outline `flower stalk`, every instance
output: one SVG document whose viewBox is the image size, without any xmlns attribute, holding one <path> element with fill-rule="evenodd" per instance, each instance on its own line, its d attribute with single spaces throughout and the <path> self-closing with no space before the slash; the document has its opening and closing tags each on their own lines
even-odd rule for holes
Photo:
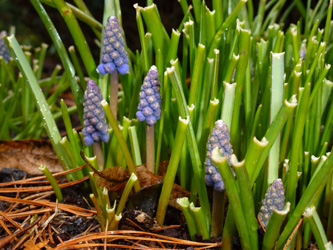
<svg viewBox="0 0 333 250">
<path fill-rule="evenodd" d="M 141 87 L 140 98 L 138 109 L 136 115 L 139 121 L 146 121 L 146 163 L 148 171 L 154 173 L 154 158 L 155 154 L 154 139 L 154 124 L 160 119 L 161 113 L 161 104 L 160 83 L 158 75 L 157 67 L 153 65 L 148 72 Z"/>
</svg>

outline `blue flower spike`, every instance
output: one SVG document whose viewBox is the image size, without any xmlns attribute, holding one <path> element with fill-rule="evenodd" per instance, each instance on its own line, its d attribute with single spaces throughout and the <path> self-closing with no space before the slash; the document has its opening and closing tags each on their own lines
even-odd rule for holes
<svg viewBox="0 0 333 250">
<path fill-rule="evenodd" d="M 205 181 L 207 186 L 213 186 L 216 192 L 221 192 L 225 190 L 224 183 L 220 174 L 216 166 L 215 167 L 211 160 L 212 152 L 214 148 L 218 147 L 220 152 L 222 156 L 227 157 L 228 163 L 230 165 L 230 159 L 233 151 L 230 142 L 230 135 L 226 124 L 221 120 L 216 121 L 213 129 L 209 137 L 207 144 L 207 153 L 205 163 L 206 168 L 205 169 Z"/>
<path fill-rule="evenodd" d="M 1 31 L 0 34 L 0 56 L 2 56 L 7 63 L 10 59 L 11 58 L 9 52 L 8 48 L 4 40 L 3 41 L 3 36 L 7 36 L 7 35 L 6 31 Z"/>
<path fill-rule="evenodd" d="M 84 121 L 83 123 L 84 127 L 82 131 L 84 137 L 84 141 L 87 146 L 89 146 L 96 142 L 102 141 L 106 143 L 108 142 L 109 138 L 108 128 L 106 122 L 105 113 L 101 105 L 101 101 L 103 100 L 100 89 L 92 79 L 87 82 L 87 88 L 85 92 L 84 99 Z"/>
<path fill-rule="evenodd" d="M 260 219 L 261 225 L 265 228 L 266 228 L 271 217 L 274 211 L 275 210 L 279 211 L 283 210 L 283 209 L 285 205 L 285 191 L 282 180 L 280 179 L 276 179 L 268 189 L 267 189 L 264 200 L 262 202 L 262 206 L 258 214 L 258 218 Z"/>
<path fill-rule="evenodd" d="M 108 73 L 112 73 L 116 70 L 123 75 L 129 72 L 128 58 L 127 53 L 125 49 L 125 45 L 121 28 L 119 24 L 118 20 L 115 16 L 110 16 L 105 29 L 103 43 L 102 59 L 101 57 L 102 64 L 98 65 L 97 70 L 99 74 L 104 75 Z"/>
<path fill-rule="evenodd" d="M 153 126 L 160 118 L 161 112 L 161 103 L 160 86 L 160 82 L 158 76 L 158 72 L 157 67 L 154 65 L 152 65 L 145 78 L 141 87 L 141 91 L 139 95 L 140 99 L 138 107 L 138 110 L 136 114 L 138 121 L 142 121 L 146 120 L 147 125 Z"/>
</svg>

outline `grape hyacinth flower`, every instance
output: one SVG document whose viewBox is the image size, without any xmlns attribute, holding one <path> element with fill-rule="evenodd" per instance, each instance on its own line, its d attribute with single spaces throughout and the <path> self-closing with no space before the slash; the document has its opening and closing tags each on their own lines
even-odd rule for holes
<svg viewBox="0 0 333 250">
<path fill-rule="evenodd" d="M 7 36 L 7 35 L 6 31 L 1 31 L 0 36 L 0 57 L 1 55 L 4 59 L 4 61 L 8 62 L 10 60 L 10 56 L 8 48 L 4 40 L 3 41 L 3 36 Z"/>
<path fill-rule="evenodd" d="M 259 218 L 262 225 L 266 228 L 274 210 L 278 210 L 279 211 L 283 210 L 283 209 L 285 205 L 285 191 L 283 185 L 283 183 L 281 179 L 276 179 L 272 184 L 267 190 L 264 200 L 262 202 L 262 206 L 258 215 L 258 219 Z"/>
<path fill-rule="evenodd" d="M 84 97 L 84 127 L 83 129 L 84 141 L 87 146 L 91 146 L 94 142 L 98 142 L 102 141 L 107 143 L 109 139 L 109 135 L 107 126 L 106 122 L 105 113 L 101 105 L 101 101 L 103 100 L 100 89 L 93 80 L 89 80 L 87 84 L 87 88 Z"/>
<path fill-rule="evenodd" d="M 219 171 L 216 166 L 212 163 L 211 159 L 214 148 L 218 147 L 219 151 L 222 155 L 227 158 L 229 165 L 231 165 L 231 156 L 233 151 L 230 142 L 230 137 L 228 129 L 226 123 L 222 120 L 217 120 L 215 123 L 207 142 L 207 151 L 205 163 L 205 181 L 207 186 L 214 186 L 213 195 L 212 218 L 212 227 L 211 234 L 215 237 L 219 237 L 222 231 L 222 227 L 224 218 L 225 190 L 225 186 Z"/>
<path fill-rule="evenodd" d="M 159 118 L 160 120 L 161 110 L 160 82 L 159 82 L 157 67 L 153 65 L 148 72 L 141 87 L 140 100 L 138 106 L 138 110 L 136 114 L 138 121 L 146 121 L 146 128 L 147 164 L 147 168 L 150 172 L 154 172 L 154 125 Z"/>
<path fill-rule="evenodd" d="M 205 162 L 205 181 L 207 186 L 214 186 L 214 190 L 222 193 L 225 189 L 223 181 L 217 167 L 214 166 L 211 160 L 212 151 L 216 147 L 218 147 L 220 152 L 222 156 L 227 157 L 230 166 L 230 159 L 233 151 L 230 142 L 230 137 L 228 129 L 226 124 L 221 120 L 216 121 L 207 143 L 207 154 Z"/>
<path fill-rule="evenodd" d="M 125 45 L 121 28 L 118 21 L 117 17 L 111 16 L 108 20 L 105 30 L 103 42 L 103 46 L 102 57 L 101 59 L 102 63 L 97 67 L 97 71 L 102 75 L 104 75 L 108 73 L 112 73 L 116 70 L 123 75 L 128 73 L 129 67 L 127 63 L 128 59 L 127 53 L 124 46 Z"/>
<path fill-rule="evenodd" d="M 118 72 L 123 75 L 129 72 L 128 58 L 123 37 L 122 30 L 119 24 L 117 17 L 111 16 L 108 20 L 105 29 L 103 41 L 103 47 L 101 61 L 102 63 L 98 65 L 97 70 L 98 74 L 104 75 L 108 73 L 111 74 L 110 93 L 110 107 L 111 111 L 116 119 L 117 119 L 118 90 L 118 85 L 119 81 L 118 76 Z"/>
<path fill-rule="evenodd" d="M 141 87 L 140 98 L 138 109 L 136 115 L 139 121 L 143 121 L 146 120 L 146 123 L 151 126 L 155 124 L 158 119 L 160 119 L 161 109 L 161 104 L 160 85 L 157 68 L 153 65 L 148 72 Z"/>
</svg>

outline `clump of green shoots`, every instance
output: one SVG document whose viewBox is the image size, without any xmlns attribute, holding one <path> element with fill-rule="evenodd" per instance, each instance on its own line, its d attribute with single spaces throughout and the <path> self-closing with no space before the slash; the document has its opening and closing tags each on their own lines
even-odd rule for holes
<svg viewBox="0 0 333 250">
<path fill-rule="evenodd" d="M 316 241 L 320 249 L 331 249 L 333 237 L 333 205 L 332 172 L 333 72 L 330 64 L 333 60 L 333 24 L 331 20 L 333 4 L 330 0 L 319 1 L 311 11 L 311 0 L 305 7 L 300 0 L 289 3 L 285 1 L 261 1 L 256 12 L 251 0 L 230 1 L 212 1 L 212 9 L 208 8 L 204 1 L 192 1 L 192 6 L 185 0 L 178 1 L 185 17 L 169 35 L 162 23 L 157 5 L 151 3 L 144 7 L 135 5 L 141 50 L 134 52 L 126 45 L 125 33 L 121 31 L 121 8 L 118 0 L 105 0 L 103 23 L 99 23 L 87 10 L 84 4 L 71 5 L 62 0 L 31 0 L 52 38 L 66 73 L 66 84 L 71 87 L 80 119 L 83 124 L 83 107 L 84 72 L 99 85 L 103 99 L 101 103 L 110 126 L 110 138 L 101 149 L 106 168 L 118 165 L 129 169 L 133 177 L 137 175 L 135 166 L 141 164 L 142 153 L 153 157 L 149 162 L 151 170 L 157 170 L 160 161 L 170 160 L 164 181 L 156 216 L 160 224 L 164 223 L 173 183 L 178 183 L 192 193 L 190 197 L 179 200 L 192 240 L 197 232 L 206 238 L 222 236 L 222 249 L 232 249 L 233 237 L 238 234 L 243 249 L 283 249 L 287 247 L 307 248 L 310 241 Z M 80 132 L 72 129 L 66 105 L 61 106 L 68 137 L 61 138 L 40 85 L 39 80 L 14 36 L 4 38 L 22 74 L 21 82 L 27 81 L 40 113 L 35 117 L 44 118 L 46 131 L 65 170 L 82 164 L 81 149 L 88 158 L 92 156 L 91 150 L 80 142 Z M 226 189 L 221 199 L 214 199 L 212 207 L 209 197 L 210 187 L 206 187 L 204 165 L 207 152 L 206 144 L 217 120 L 223 120 L 230 133 L 230 142 L 234 151 L 227 150 L 229 155 L 223 155 L 215 145 L 210 148 L 212 162 L 217 169 Z M 118 41 L 122 47 L 121 52 L 128 54 L 128 61 L 120 56 L 127 65 L 120 70 L 127 75 L 118 75 L 121 86 L 119 93 L 109 89 L 108 75 L 97 76 L 95 63 L 85 39 L 79 21 L 88 24 L 101 44 L 102 59 L 98 71 L 103 74 L 116 72 L 117 63 L 109 64 L 112 52 L 105 41 L 120 33 L 124 39 Z M 286 202 L 285 206 L 271 211 L 263 239 L 259 238 L 257 217 L 266 191 L 277 179 L 284 183 Z M 63 16 L 73 37 L 85 70 L 80 69 L 74 47 L 70 50 L 71 60 L 64 48 L 59 35 L 45 11 L 42 3 L 58 9 Z M 110 203 L 106 192 L 91 181 L 95 191 L 93 199 L 103 229 L 115 230 L 120 215 Z M 221 228 L 214 230 L 212 216 L 217 208 L 224 209 L 224 196 L 229 202 L 229 208 Z M 145 129 L 138 121 L 148 118 L 157 127 L 146 144 L 158 146 L 145 148 Z M 147 94 L 144 87 L 147 82 L 151 83 L 152 74 L 158 85 L 161 97 Z M 284 22 L 294 8 L 298 10 L 303 20 L 288 26 Z M 118 18 L 117 31 L 108 30 L 110 20 L 110 16 Z M 160 107 L 159 121 L 149 118 L 156 109 Z M 82 171 L 67 178 L 79 178 L 90 173 Z M 116 102 L 117 111 L 110 110 L 108 102 Z M 134 191 L 140 191 L 139 181 L 133 180 Z M 77 81 L 76 74 L 82 79 L 82 90 Z M 153 96 L 151 101 L 143 102 L 146 96 Z M 8 73 L 6 83 L 13 81 Z M 145 111 L 151 103 L 157 106 Z M 146 74 L 150 77 L 147 81 L 143 79 Z M 98 169 L 95 159 L 89 158 L 93 162 Z M 124 206 L 124 198 L 118 208 Z M 140 113 L 135 116 L 137 106 Z M 3 101 L 0 108 L 7 104 Z"/>
</svg>

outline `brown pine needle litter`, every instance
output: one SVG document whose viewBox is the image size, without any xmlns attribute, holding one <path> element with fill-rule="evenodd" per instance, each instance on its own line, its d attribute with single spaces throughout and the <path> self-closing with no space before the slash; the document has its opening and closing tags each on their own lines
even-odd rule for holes
<svg viewBox="0 0 333 250">
<path fill-rule="evenodd" d="M 219 247 L 223 246 L 219 243 L 212 243 L 196 242 L 165 236 L 147 232 L 136 231 L 126 230 L 118 230 L 114 231 L 108 231 L 106 235 L 105 232 L 93 233 L 79 237 L 69 240 L 58 245 L 54 250 L 67 249 L 78 249 L 86 247 L 91 247 L 104 246 L 104 243 L 98 243 L 80 244 L 80 242 L 89 241 L 100 239 L 102 240 L 106 239 L 111 241 L 123 239 L 129 241 L 137 241 L 139 242 L 144 241 L 165 243 L 184 246 L 191 246 L 198 250 L 201 249 L 207 249 L 215 247 Z M 146 246 L 134 246 L 115 244 L 106 244 L 107 246 L 112 247 L 117 247 L 127 249 L 146 249 L 161 250 L 166 248 L 153 248 Z M 174 249 L 180 249 L 179 247 Z"/>
<path fill-rule="evenodd" d="M 95 218 L 96 212 L 93 208 L 84 208 L 74 205 L 59 203 L 50 201 L 49 197 L 54 194 L 51 186 L 44 176 L 41 176 L 3 183 L 0 183 L 0 192 L 6 195 L 0 195 L 0 205 L 5 204 L 5 210 L 0 212 L 0 225 L 4 230 L 0 240 L 0 249 L 4 248 L 11 243 L 11 249 L 39 249 L 43 248 L 48 249 L 104 249 L 111 247 L 122 249 L 184 249 L 188 247 L 192 247 L 192 249 L 208 249 L 221 247 L 221 243 L 209 243 L 197 242 L 160 235 L 156 233 L 146 232 L 142 228 L 137 225 L 138 231 L 128 230 L 121 230 L 102 232 Z M 67 231 L 63 228 L 70 226 L 75 227 L 73 223 L 84 220 L 88 227 L 76 235 L 72 235 L 64 239 L 62 235 Z M 70 187 L 85 181 L 89 178 L 85 177 L 76 181 L 57 180 L 60 188 Z M 54 177 L 58 178 L 86 167 L 86 164 L 77 168 L 53 174 Z M 163 227 L 158 231 L 175 227 L 179 227 L 179 225 Z M 150 245 L 154 243 L 154 248 Z M 168 243 L 168 247 L 164 246 Z"/>
</svg>

